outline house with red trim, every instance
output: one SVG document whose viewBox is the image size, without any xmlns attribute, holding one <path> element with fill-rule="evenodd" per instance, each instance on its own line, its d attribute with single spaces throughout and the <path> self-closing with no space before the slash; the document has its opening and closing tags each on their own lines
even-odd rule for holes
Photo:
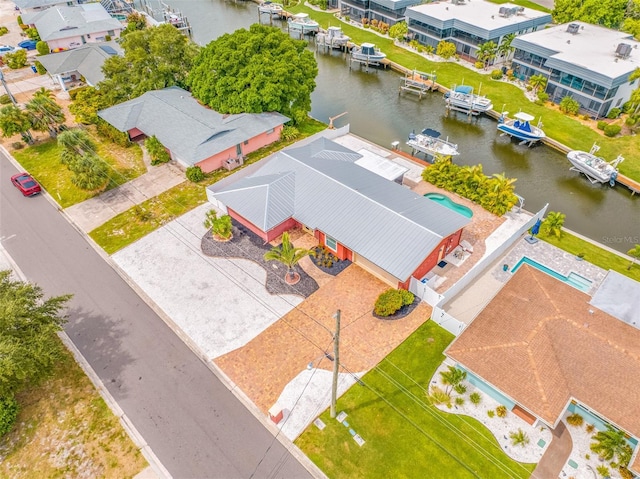
<svg viewBox="0 0 640 479">
<path fill-rule="evenodd" d="M 98 112 L 98 116 L 122 132 L 127 132 L 131 140 L 138 140 L 155 135 L 167 150 L 171 158 L 186 167 L 199 166 L 204 173 L 225 167 L 230 169 L 241 164 L 245 155 L 279 140 L 282 129 L 289 118 L 276 112 L 263 113 L 221 114 L 199 103 L 188 91 L 175 86 L 159 90 L 149 91 L 137 98 L 121 103 Z"/>
<path fill-rule="evenodd" d="M 420 279 L 459 244 L 463 228 L 469 223 L 470 219 L 371 171 L 356 163 L 363 155 L 323 137 L 301 146 L 291 147 L 248 167 L 209 187 L 207 193 L 209 200 L 268 243 L 291 228 L 300 228 L 315 236 L 319 244 L 325 246 L 341 259 L 351 261 L 394 287 L 408 289 L 411 277 Z"/>
</svg>

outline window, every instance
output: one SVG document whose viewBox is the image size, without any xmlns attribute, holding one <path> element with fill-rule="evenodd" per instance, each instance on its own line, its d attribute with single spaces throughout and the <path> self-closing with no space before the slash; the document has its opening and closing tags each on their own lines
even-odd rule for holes
<svg viewBox="0 0 640 479">
<path fill-rule="evenodd" d="M 273 128 L 270 129 L 266 132 L 268 135 L 274 133 L 275 129 Z"/>
<path fill-rule="evenodd" d="M 115 34 L 114 30 L 108 30 L 107 35 L 111 36 L 112 38 Z"/>
<path fill-rule="evenodd" d="M 330 249 L 333 251 L 337 252 L 337 242 L 334 238 L 327 236 L 325 236 L 325 245 Z"/>
<path fill-rule="evenodd" d="M 249 144 L 249 140 L 245 140 L 244 143 L 244 145 L 248 145 Z"/>
</svg>

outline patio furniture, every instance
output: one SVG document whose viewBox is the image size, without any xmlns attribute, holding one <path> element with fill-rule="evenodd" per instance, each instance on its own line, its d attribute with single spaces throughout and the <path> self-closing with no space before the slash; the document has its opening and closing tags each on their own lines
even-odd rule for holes
<svg viewBox="0 0 640 479">
<path fill-rule="evenodd" d="M 473 247 L 468 241 L 464 240 L 461 240 L 459 244 L 462 248 L 465 251 L 471 253 L 473 252 Z"/>
</svg>

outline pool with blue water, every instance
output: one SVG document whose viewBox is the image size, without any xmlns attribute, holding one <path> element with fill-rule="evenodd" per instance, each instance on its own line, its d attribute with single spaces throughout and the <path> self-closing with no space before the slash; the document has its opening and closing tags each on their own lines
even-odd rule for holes
<svg viewBox="0 0 640 479">
<path fill-rule="evenodd" d="M 424 196 L 462 215 L 470 219 L 473 215 L 473 211 L 469 208 L 453 201 L 448 197 L 444 195 L 437 193 L 428 193 L 423 195 Z"/>
<path fill-rule="evenodd" d="M 552 269 L 544 265 L 525 256 L 523 256 L 510 272 L 515 273 L 522 264 L 527 264 L 561 281 L 566 283 L 583 292 L 588 292 L 592 285 L 592 281 L 571 271 L 568 276 L 563 275 Z"/>
</svg>

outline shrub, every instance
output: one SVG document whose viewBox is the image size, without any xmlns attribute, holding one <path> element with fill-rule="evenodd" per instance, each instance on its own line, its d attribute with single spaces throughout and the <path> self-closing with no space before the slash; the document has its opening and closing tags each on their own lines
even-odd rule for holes
<svg viewBox="0 0 640 479">
<path fill-rule="evenodd" d="M 470 398 L 471 403 L 477 406 L 481 403 L 482 399 L 481 395 L 477 392 L 476 392 L 471 393 L 469 400 Z"/>
<path fill-rule="evenodd" d="M 230 215 L 224 215 L 218 218 L 216 210 L 211 209 L 206 213 L 206 217 L 203 225 L 208 229 L 212 229 L 213 236 L 216 237 L 226 239 L 230 239 L 232 235 L 232 221 Z"/>
<path fill-rule="evenodd" d="M 599 130 L 603 130 L 607 127 L 608 123 L 605 121 L 601 120 L 597 122 L 597 127 Z"/>
<path fill-rule="evenodd" d="M 6 26 L 2 26 L 1 28 L 0 26 L 0 36 L 7 34 L 9 30 L 8 29 Z"/>
<path fill-rule="evenodd" d="M 525 432 L 519 429 L 515 432 L 511 432 L 509 435 L 513 446 L 518 446 L 525 447 L 530 441 L 528 436 Z"/>
<path fill-rule="evenodd" d="M 545 102 L 549 99 L 549 95 L 545 92 L 543 91 L 539 91 L 537 94 L 537 99 L 544 103 Z"/>
<path fill-rule="evenodd" d="M 285 125 L 282 130 L 281 133 L 280 138 L 285 141 L 292 141 L 299 137 L 300 133 L 298 129 L 294 126 L 289 125 Z"/>
<path fill-rule="evenodd" d="M 616 107 L 615 107 L 611 109 L 607 116 L 607 118 L 612 119 L 618 118 L 621 112 L 621 109 Z"/>
<path fill-rule="evenodd" d="M 580 108 L 580 103 L 572 97 L 567 95 L 568 96 L 563 97 L 559 104 L 559 107 L 561 111 L 567 114 L 573 114 L 573 115 L 577 114 Z"/>
<path fill-rule="evenodd" d="M 403 305 L 407 306 L 408 305 L 412 304 L 415 298 L 414 294 L 407 290 L 399 289 L 401 290 L 398 290 L 402 298 Z"/>
<path fill-rule="evenodd" d="M 487 413 L 488 417 L 493 418 L 495 415 L 495 411 L 493 410 L 488 410 Z"/>
<path fill-rule="evenodd" d="M 11 144 L 12 148 L 16 149 L 17 150 L 24 148 L 24 143 L 20 141 L 16 141 Z"/>
<path fill-rule="evenodd" d="M 587 433 L 591 433 L 595 430 L 595 426 L 592 424 L 587 424 L 585 428 L 585 429 Z"/>
<path fill-rule="evenodd" d="M 608 467 L 604 465 L 598 465 L 596 468 L 597 471 L 600 476 L 604 478 L 610 476 L 610 472 Z"/>
<path fill-rule="evenodd" d="M 40 62 L 36 60 L 34 63 L 36 70 L 38 74 L 43 75 L 47 73 L 47 71 L 45 67 Z"/>
<path fill-rule="evenodd" d="M 455 404 L 461 406 L 465 403 L 465 402 L 464 398 L 459 396 L 455 398 Z"/>
<path fill-rule="evenodd" d="M 444 59 L 448 59 L 456 56 L 456 46 L 454 43 L 445 41 L 446 40 L 441 40 L 438 44 L 436 50 L 436 54 Z"/>
<path fill-rule="evenodd" d="M 400 39 L 404 37 L 408 32 L 408 27 L 406 21 L 400 21 L 389 28 L 389 32 L 388 33 L 390 37 L 396 39 Z"/>
<path fill-rule="evenodd" d="M 79 93 L 91 87 L 85 86 L 84 86 L 77 88 L 68 91 L 71 100 L 74 101 Z"/>
<path fill-rule="evenodd" d="M 34 39 L 32 40 L 40 41 L 40 37 L 38 32 L 36 28 L 30 27 L 32 28 L 26 28 L 25 33 L 29 39 Z"/>
<path fill-rule="evenodd" d="M 626 102 L 622 104 L 622 111 L 625 113 L 629 113 L 635 109 L 635 106 L 633 102 L 629 101 Z"/>
<path fill-rule="evenodd" d="M 605 136 L 610 137 L 614 137 L 619 134 L 621 130 L 621 125 L 609 124 L 604 128 L 604 132 Z"/>
<path fill-rule="evenodd" d="M 9 68 L 13 69 L 17 69 L 22 68 L 26 65 L 27 61 L 27 52 L 23 48 L 12 53 L 5 54 L 3 59 Z"/>
<path fill-rule="evenodd" d="M 576 426 L 582 426 L 584 421 L 584 419 L 581 415 L 577 413 L 570 414 L 572 415 L 567 416 L 567 422 L 569 425 Z"/>
<path fill-rule="evenodd" d="M 11 99 L 8 94 L 4 94 L 0 96 L 0 104 L 5 105 L 11 103 Z"/>
<path fill-rule="evenodd" d="M 499 69 L 495 69 L 497 70 L 493 70 L 490 75 L 492 79 L 496 80 L 500 80 L 503 76 L 503 74 L 501 70 Z"/>
<path fill-rule="evenodd" d="M 449 408 L 451 403 L 451 398 L 449 394 L 438 386 L 431 386 L 430 394 L 429 397 L 434 404 L 446 404 Z"/>
<path fill-rule="evenodd" d="M 502 418 L 506 417 L 507 413 L 507 409 L 506 406 L 502 405 L 499 405 L 496 409 L 496 413 L 498 417 Z"/>
<path fill-rule="evenodd" d="M 0 398 L 0 437 L 1 437 L 8 433 L 12 428 L 16 420 L 19 408 L 18 404 L 15 398 L 12 396 L 10 397 Z"/>
<path fill-rule="evenodd" d="M 453 388 L 456 393 L 460 395 L 462 395 L 467 392 L 467 388 L 464 384 L 460 383 L 458 384 L 456 384 Z"/>
<path fill-rule="evenodd" d="M 379 316 L 386 317 L 392 315 L 402 308 L 403 304 L 403 295 L 396 289 L 389 289 L 380 294 L 380 295 L 376 301 L 374 309 L 375 313 Z"/>
<path fill-rule="evenodd" d="M 17 22 L 20 26 L 24 25 L 24 23 L 20 14 L 17 18 Z"/>
<path fill-rule="evenodd" d="M 144 144 L 151 158 L 151 164 L 155 166 L 156 165 L 170 161 L 170 156 L 162 144 L 155 135 L 146 139 Z"/>
<path fill-rule="evenodd" d="M 44 41 L 38 41 L 36 45 L 36 51 L 37 51 L 39 55 L 45 55 L 50 53 L 50 49 L 48 43 Z"/>
<path fill-rule="evenodd" d="M 527 84 L 526 87 L 525 86 L 527 92 L 531 92 L 533 89 L 533 87 L 529 84 Z"/>
<path fill-rule="evenodd" d="M 480 61 L 476 61 L 474 64 L 474 67 L 478 69 L 482 69 L 484 67 L 484 63 Z"/>
<path fill-rule="evenodd" d="M 588 115 L 590 114 L 584 114 L 583 116 L 582 114 L 582 119 L 586 121 L 590 120 L 592 118 Z"/>
<path fill-rule="evenodd" d="M 98 119 L 96 123 L 96 131 L 101 138 L 106 138 L 120 146 L 124 147 L 128 147 L 132 145 L 128 135 L 126 132 L 121 132 L 111 125 L 102 119 Z"/>
<path fill-rule="evenodd" d="M 186 169 L 186 175 L 187 179 L 195 183 L 199 182 L 203 180 L 204 180 L 205 176 L 200 167 L 198 166 L 191 166 Z"/>
<path fill-rule="evenodd" d="M 625 123 L 626 125 L 631 127 L 635 126 L 638 122 L 639 118 L 637 117 L 630 116 L 625 119 Z"/>
</svg>

